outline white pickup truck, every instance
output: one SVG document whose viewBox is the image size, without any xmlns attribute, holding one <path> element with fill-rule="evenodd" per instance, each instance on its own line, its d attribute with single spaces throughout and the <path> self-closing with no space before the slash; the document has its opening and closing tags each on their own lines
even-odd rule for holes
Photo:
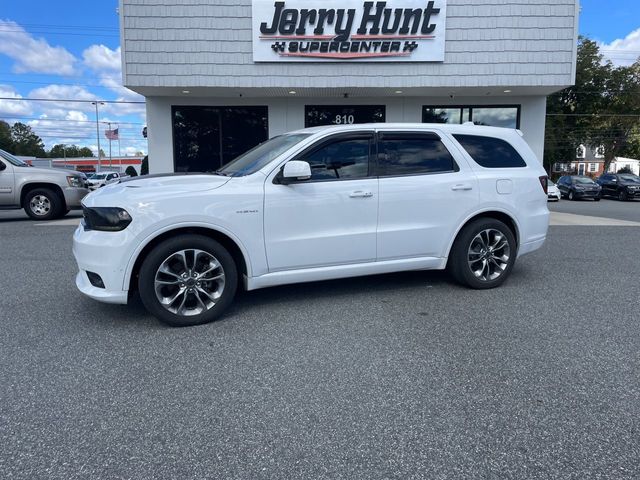
<svg viewBox="0 0 640 480">
<path fill-rule="evenodd" d="M 32 167 L 7 152 L 0 150 L 0 209 L 16 209 L 23 208 L 30 217 L 37 220 L 49 220 L 61 217 L 74 208 L 80 208 L 82 198 L 89 193 L 84 174 L 78 172 L 58 169 Z"/>
</svg>

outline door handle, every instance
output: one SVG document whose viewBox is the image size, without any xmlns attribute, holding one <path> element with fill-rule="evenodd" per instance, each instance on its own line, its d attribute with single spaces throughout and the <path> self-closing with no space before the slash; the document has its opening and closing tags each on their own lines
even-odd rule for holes
<svg viewBox="0 0 640 480">
<path fill-rule="evenodd" d="M 373 192 L 358 191 L 354 191 L 349 194 L 350 199 L 351 198 L 368 198 L 373 196 Z"/>
<path fill-rule="evenodd" d="M 453 186 L 450 188 L 454 191 L 468 191 L 473 189 L 472 185 L 466 184 L 458 184 Z"/>
</svg>

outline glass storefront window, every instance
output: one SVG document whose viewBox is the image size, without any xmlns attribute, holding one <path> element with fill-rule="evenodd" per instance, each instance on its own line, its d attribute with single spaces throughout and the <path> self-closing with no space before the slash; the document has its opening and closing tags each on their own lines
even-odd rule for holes
<svg viewBox="0 0 640 480">
<path fill-rule="evenodd" d="M 422 117 L 423 123 L 440 123 L 461 124 L 472 120 L 476 125 L 482 125 L 509 128 L 520 128 L 520 105 L 503 105 L 475 106 L 461 105 L 459 106 L 423 106 L 423 113 Z"/>
<path fill-rule="evenodd" d="M 268 139 L 268 107 L 241 107 L 195 106 L 173 106 L 172 111 L 174 154 L 174 166 L 176 172 L 214 172 L 238 156 Z"/>
</svg>

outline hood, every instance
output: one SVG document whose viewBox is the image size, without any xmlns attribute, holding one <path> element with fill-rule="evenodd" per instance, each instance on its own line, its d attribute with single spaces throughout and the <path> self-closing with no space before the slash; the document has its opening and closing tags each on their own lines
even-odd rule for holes
<svg viewBox="0 0 640 480">
<path fill-rule="evenodd" d="M 100 188 L 86 196 L 82 203 L 88 206 L 120 206 L 124 200 L 129 199 L 134 201 L 145 200 L 164 199 L 183 194 L 216 189 L 228 182 L 230 177 L 208 174 L 170 174 L 166 175 L 159 175 L 136 177 Z"/>
<path fill-rule="evenodd" d="M 65 177 L 68 176 L 75 176 L 83 178 L 83 175 L 73 170 L 69 170 L 56 168 L 34 167 L 15 167 L 15 173 L 40 174 L 47 175 L 58 174 Z"/>
</svg>

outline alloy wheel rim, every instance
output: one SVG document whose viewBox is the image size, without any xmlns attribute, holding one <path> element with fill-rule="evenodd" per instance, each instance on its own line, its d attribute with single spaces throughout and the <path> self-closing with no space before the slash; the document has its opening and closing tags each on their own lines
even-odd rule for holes
<svg viewBox="0 0 640 480">
<path fill-rule="evenodd" d="M 511 253 L 511 249 L 507 238 L 505 234 L 499 230 L 495 229 L 487 229 L 478 233 L 471 242 L 468 251 L 468 265 L 475 277 L 483 281 L 492 281 L 497 279 L 506 271 L 509 261 Z"/>
<path fill-rule="evenodd" d="M 176 315 L 183 316 L 191 316 L 198 315 L 213 308 L 222 295 L 225 287 L 225 271 L 217 258 L 206 251 L 195 249 L 185 249 L 172 254 L 162 262 L 156 272 L 154 280 L 154 288 L 158 301 L 163 308 Z"/>
<path fill-rule="evenodd" d="M 43 216 L 49 213 L 51 209 L 51 204 L 50 199 L 43 195 L 35 195 L 30 202 L 30 209 L 34 214 L 39 216 Z"/>
</svg>

